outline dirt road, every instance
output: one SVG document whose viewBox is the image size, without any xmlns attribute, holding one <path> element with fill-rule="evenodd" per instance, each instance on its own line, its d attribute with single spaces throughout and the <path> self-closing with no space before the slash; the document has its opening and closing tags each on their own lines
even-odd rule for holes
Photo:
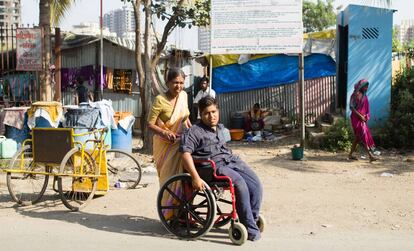
<svg viewBox="0 0 414 251">
<path fill-rule="evenodd" d="M 262 144 L 232 144 L 232 148 L 256 170 L 264 185 L 264 193 L 263 213 L 267 220 L 266 229 L 260 241 L 247 243 L 241 247 L 233 246 L 228 237 L 226 228 L 212 231 L 200 240 L 194 241 L 177 240 L 166 232 L 158 220 L 155 202 L 158 186 L 155 174 L 147 173 L 143 182 L 150 184 L 145 188 L 130 190 L 112 189 L 107 195 L 95 199 L 80 213 L 69 213 L 54 193 L 49 191 L 44 201 L 35 206 L 17 208 L 10 200 L 5 183 L 5 176 L 0 174 L 0 250 L 73 250 L 77 249 L 102 250 L 181 250 L 185 249 L 198 250 L 251 250 L 414 250 L 414 171 L 413 154 L 400 155 L 386 152 L 378 163 L 372 164 L 365 160 L 351 162 L 347 161 L 345 153 L 337 154 L 323 152 L 307 151 L 305 161 L 291 161 L 289 148 L 293 143 L 288 139 L 282 143 Z"/>
</svg>

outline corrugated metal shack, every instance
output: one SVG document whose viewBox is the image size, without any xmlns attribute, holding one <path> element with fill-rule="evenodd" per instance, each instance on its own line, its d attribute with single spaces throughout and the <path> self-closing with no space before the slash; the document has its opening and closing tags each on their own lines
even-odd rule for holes
<svg viewBox="0 0 414 251">
<path fill-rule="evenodd" d="M 132 112 L 135 117 L 139 117 L 141 112 L 140 107 L 140 97 L 138 91 L 138 85 L 136 79 L 135 52 L 135 41 L 117 38 L 105 37 L 103 40 L 103 61 L 106 79 L 105 80 L 105 86 L 103 98 L 112 100 L 115 111 L 127 111 Z M 62 65 L 61 63 L 62 73 L 62 101 L 64 105 L 73 104 L 73 90 L 71 87 L 72 81 L 77 73 L 89 76 L 87 79 L 92 88 L 99 88 L 100 78 L 100 39 L 94 36 L 69 34 L 65 36 L 62 44 L 61 53 Z M 108 82 L 108 69 L 129 70 L 132 74 L 132 92 L 126 93 L 115 92 L 107 87 L 111 87 Z"/>
</svg>

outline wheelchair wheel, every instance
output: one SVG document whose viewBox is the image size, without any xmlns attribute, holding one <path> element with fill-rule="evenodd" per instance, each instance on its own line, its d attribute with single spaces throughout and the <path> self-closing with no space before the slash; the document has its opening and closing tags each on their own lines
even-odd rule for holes
<svg viewBox="0 0 414 251">
<path fill-rule="evenodd" d="M 232 242 L 233 243 L 237 245 L 241 245 L 245 243 L 247 239 L 248 235 L 246 227 L 241 223 L 239 222 L 234 222 L 230 228 L 229 229 L 229 236 Z"/>
<path fill-rule="evenodd" d="M 40 201 L 46 189 L 48 184 L 49 176 L 44 174 L 33 174 L 23 173 L 26 172 L 48 172 L 49 168 L 44 165 L 33 161 L 33 156 L 31 147 L 28 144 L 19 151 L 14 155 L 9 165 L 8 169 L 22 170 L 24 172 L 16 173 L 7 172 L 7 186 L 10 194 L 13 200 L 20 205 L 25 206 L 34 204 Z"/>
<path fill-rule="evenodd" d="M 125 184 L 127 189 L 133 189 L 137 187 L 141 179 L 142 171 L 138 161 L 130 154 L 124 151 L 120 150 L 112 149 L 108 149 L 106 152 L 108 173 L 109 183 L 110 187 L 114 187 L 117 182 L 121 182 Z"/>
<path fill-rule="evenodd" d="M 206 188 L 204 191 L 197 191 L 192 188 L 192 177 L 188 174 L 180 174 L 174 176 L 167 180 L 158 193 L 157 204 L 158 212 L 161 222 L 168 231 L 178 237 L 188 239 L 192 239 L 200 237 L 209 231 L 213 225 L 216 210 L 216 206 L 213 193 L 207 184 L 204 184 Z"/>
<path fill-rule="evenodd" d="M 61 175 L 57 177 L 58 188 L 63 204 L 72 211 L 77 211 L 84 207 L 93 197 L 95 193 L 97 185 L 97 178 L 88 178 L 83 175 L 98 175 L 100 170 L 96 166 L 95 162 L 89 153 L 85 151 L 83 157 L 83 167 L 82 164 L 82 151 L 76 148 L 72 148 L 65 156 L 62 161 L 59 172 Z M 81 166 L 83 170 L 81 171 Z"/>
<path fill-rule="evenodd" d="M 266 221 L 264 217 L 262 217 L 264 216 L 259 214 L 259 217 L 256 223 L 261 233 L 264 231 L 266 225 Z"/>
</svg>

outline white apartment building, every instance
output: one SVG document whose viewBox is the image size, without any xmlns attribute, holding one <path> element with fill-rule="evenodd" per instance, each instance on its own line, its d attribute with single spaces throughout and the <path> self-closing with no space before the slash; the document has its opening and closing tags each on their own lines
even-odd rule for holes
<svg viewBox="0 0 414 251">
<path fill-rule="evenodd" d="M 0 0 L 0 26 L 6 26 L 11 27 L 12 25 L 15 27 L 20 26 L 21 22 L 21 11 L 20 0 Z"/>
<path fill-rule="evenodd" d="M 100 36 L 100 28 L 99 23 L 95 22 L 81 22 L 80 24 L 71 26 L 74 28 L 70 31 L 76 34 L 89 35 L 98 36 L 96 37 Z M 112 32 L 111 33 L 107 27 L 104 27 L 102 32 L 104 37 L 116 37 L 117 35 L 116 33 Z"/>
<path fill-rule="evenodd" d="M 104 26 L 108 28 L 110 32 L 113 32 L 117 34 L 117 36 L 123 38 L 123 37 L 131 32 L 134 32 L 135 28 L 134 13 L 133 8 L 129 6 L 123 6 L 122 8 L 110 11 L 109 13 L 104 14 L 103 22 Z"/>
<path fill-rule="evenodd" d="M 400 25 L 398 26 L 397 27 L 398 31 L 399 39 L 402 45 L 403 44 L 414 40 L 414 19 L 408 19 L 406 20 L 402 20 Z"/>
</svg>

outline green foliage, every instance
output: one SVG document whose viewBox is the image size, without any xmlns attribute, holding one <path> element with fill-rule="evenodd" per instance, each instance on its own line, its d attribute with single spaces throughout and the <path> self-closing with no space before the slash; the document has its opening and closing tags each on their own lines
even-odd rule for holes
<svg viewBox="0 0 414 251">
<path fill-rule="evenodd" d="M 333 4 L 333 0 L 327 0 L 325 1 L 319 0 L 315 3 L 312 1 L 305 0 L 303 3 L 303 23 L 305 32 L 312 32 L 321 31 L 331 26 L 336 24 L 336 15 L 334 11 Z"/>
<path fill-rule="evenodd" d="M 180 1 L 174 0 L 151 0 L 151 10 L 154 15 L 159 19 L 163 21 L 169 20 L 173 17 L 176 17 L 174 21 L 175 21 L 174 26 L 177 27 L 186 28 L 184 27 L 192 28 L 192 26 L 205 26 L 209 25 L 210 21 L 210 0 L 196 0 L 193 5 L 183 4 L 179 4 Z M 132 2 L 135 0 L 120 0 L 126 2 Z"/>
<path fill-rule="evenodd" d="M 402 50 L 402 46 L 399 39 L 398 38 L 399 33 L 397 29 L 395 28 L 393 29 L 392 38 L 392 51 L 395 52 L 400 52 Z"/>
<path fill-rule="evenodd" d="M 390 117 L 384 127 L 376 132 L 376 138 L 377 144 L 385 147 L 408 148 L 414 148 L 414 72 L 414 68 L 411 68 L 399 73 L 396 77 L 394 86 L 392 87 L 391 108 L 391 112 Z"/>
<path fill-rule="evenodd" d="M 352 130 L 349 124 L 346 123 L 345 119 L 339 119 L 335 124 L 331 126 L 325 134 L 325 136 L 323 140 L 322 148 L 325 150 L 334 152 L 341 151 L 348 151 L 351 149 L 352 143 L 354 138 Z"/>
<path fill-rule="evenodd" d="M 407 58 L 412 58 L 410 59 L 414 58 L 414 39 L 412 39 L 412 40 L 403 44 L 402 49 L 404 53 Z"/>
</svg>

